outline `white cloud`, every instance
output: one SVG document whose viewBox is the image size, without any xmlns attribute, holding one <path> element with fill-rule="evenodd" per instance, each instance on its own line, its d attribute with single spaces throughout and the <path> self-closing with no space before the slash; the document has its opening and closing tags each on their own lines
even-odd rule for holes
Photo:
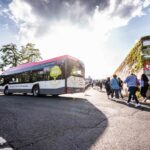
<svg viewBox="0 0 150 150">
<path fill-rule="evenodd" d="M 31 6 L 27 3 L 23 1 L 17 0 L 13 0 L 13 1 L 9 6 L 10 9 L 12 13 L 15 20 L 19 23 L 24 22 L 31 23 L 35 23 L 36 21 L 36 16 L 34 15 L 32 15 L 32 10 Z"/>
<path fill-rule="evenodd" d="M 144 3 L 143 7 L 148 7 L 150 4 L 150 0 L 145 0 Z"/>
<path fill-rule="evenodd" d="M 108 8 L 103 10 L 104 11 L 99 11 L 99 6 L 96 7 L 95 12 L 93 16 L 89 17 L 88 24 L 80 27 L 80 23 L 73 24 L 70 20 L 65 19 L 65 17 L 58 20 L 52 21 L 47 18 L 43 18 L 34 12 L 31 6 L 27 3 L 23 1 L 17 0 L 13 0 L 9 7 L 12 14 L 12 17 L 20 27 L 19 37 L 22 44 L 26 44 L 28 42 L 32 42 L 36 44 L 41 51 L 44 58 L 50 58 L 58 55 L 65 54 L 69 54 L 77 57 L 82 59 L 87 67 L 87 75 L 89 74 L 96 78 L 101 77 L 107 74 L 113 73 L 114 69 L 110 68 L 109 64 L 112 64 L 112 66 L 117 66 L 116 63 L 117 56 L 114 55 L 114 51 L 106 49 L 105 42 L 108 36 L 114 28 L 116 28 L 127 25 L 130 20 L 134 17 L 144 15 L 143 8 L 150 6 L 150 0 L 140 1 L 142 0 L 128 0 L 119 2 L 118 0 L 111 0 Z M 70 11 L 75 10 L 75 15 L 78 11 L 79 14 L 84 11 L 85 7 L 84 6 L 80 7 L 78 0 L 76 4 L 71 7 L 67 2 L 66 4 L 70 10 Z M 43 33 L 39 34 L 39 29 L 42 29 Z M 44 1 L 47 3 L 50 1 L 46 0 Z M 87 17 L 87 14 L 84 15 Z"/>
<path fill-rule="evenodd" d="M 9 10 L 5 8 L 2 8 L 1 4 L 0 7 L 0 16 L 7 15 Z"/>
</svg>

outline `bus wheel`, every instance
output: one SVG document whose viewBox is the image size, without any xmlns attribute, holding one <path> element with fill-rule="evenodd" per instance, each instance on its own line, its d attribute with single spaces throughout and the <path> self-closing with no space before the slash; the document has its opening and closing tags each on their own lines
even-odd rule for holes
<svg viewBox="0 0 150 150">
<path fill-rule="evenodd" d="M 7 86 L 4 90 L 4 94 L 7 95 L 9 95 L 9 91 Z"/>
<path fill-rule="evenodd" d="M 40 92 L 39 86 L 34 86 L 33 89 L 33 96 L 36 96 L 34 97 L 39 96 Z"/>
</svg>

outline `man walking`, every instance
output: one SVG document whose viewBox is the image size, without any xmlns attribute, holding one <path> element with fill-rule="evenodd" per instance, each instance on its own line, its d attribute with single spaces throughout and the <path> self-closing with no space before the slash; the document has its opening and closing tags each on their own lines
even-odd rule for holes
<svg viewBox="0 0 150 150">
<path fill-rule="evenodd" d="M 127 103 L 129 106 L 129 104 L 131 100 L 132 97 L 135 101 L 136 103 L 135 107 L 136 105 L 136 107 L 140 106 L 140 104 L 137 98 L 136 93 L 138 85 L 138 80 L 135 74 L 131 73 L 132 74 L 128 76 L 124 82 L 125 84 L 126 82 L 128 87 L 129 93 L 129 95 Z"/>
</svg>

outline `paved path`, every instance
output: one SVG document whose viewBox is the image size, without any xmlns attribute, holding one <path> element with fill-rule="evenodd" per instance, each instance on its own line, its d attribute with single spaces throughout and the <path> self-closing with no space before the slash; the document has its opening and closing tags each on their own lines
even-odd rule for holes
<svg viewBox="0 0 150 150">
<path fill-rule="evenodd" d="M 144 103 L 140 106 L 142 107 L 135 108 L 134 104 L 131 104 L 130 107 L 126 105 L 126 100 L 120 100 L 116 102 L 117 101 L 108 100 L 105 93 L 101 93 L 94 90 L 90 90 L 88 91 L 89 97 L 89 101 L 101 111 L 105 114 L 108 120 L 108 124 L 107 128 L 102 135 L 91 148 L 93 150 L 123 150 L 150 150 L 150 105 Z"/>
</svg>

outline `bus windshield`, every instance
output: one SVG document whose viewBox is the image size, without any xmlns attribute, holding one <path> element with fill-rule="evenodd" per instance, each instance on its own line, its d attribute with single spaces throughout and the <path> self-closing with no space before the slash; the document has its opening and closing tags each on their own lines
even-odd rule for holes
<svg viewBox="0 0 150 150">
<path fill-rule="evenodd" d="M 84 66 L 80 63 L 75 61 L 69 60 L 67 61 L 69 61 L 68 66 L 68 76 L 71 76 L 69 75 L 73 76 L 84 77 L 85 72 L 84 71 Z"/>
</svg>

